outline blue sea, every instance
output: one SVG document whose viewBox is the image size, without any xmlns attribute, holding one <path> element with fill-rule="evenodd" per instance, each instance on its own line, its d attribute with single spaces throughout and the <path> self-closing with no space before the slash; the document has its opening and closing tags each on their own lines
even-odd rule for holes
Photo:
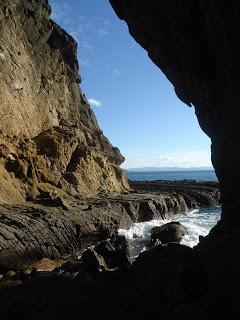
<svg viewBox="0 0 240 320">
<path fill-rule="evenodd" d="M 186 180 L 206 181 L 218 181 L 215 173 L 214 170 L 202 170 L 196 171 L 198 170 L 186 171 L 148 171 L 142 172 L 130 171 L 126 170 L 127 175 L 130 180 L 139 181 L 150 180 L 148 181 L 157 180 L 167 180 L 171 181 L 178 180 L 183 180 L 188 179 Z"/>
<path fill-rule="evenodd" d="M 181 243 L 186 246 L 193 247 L 199 243 L 199 235 L 206 236 L 209 232 L 218 222 L 221 216 L 221 209 L 220 205 L 215 207 L 211 207 L 188 210 L 185 214 L 180 214 L 176 215 L 170 219 L 162 220 L 154 220 L 140 223 L 136 223 L 128 230 L 119 229 L 119 233 L 125 236 L 129 242 L 131 254 L 133 258 L 138 256 L 140 252 L 146 250 L 147 244 L 150 240 L 151 228 L 155 226 L 162 225 L 171 221 L 178 221 L 188 228 L 189 235 L 184 236 Z M 213 170 L 206 170 L 204 171 L 170 171 L 148 172 L 126 172 L 130 180 L 170 180 L 172 181 L 189 179 L 187 180 L 206 181 L 217 181 L 217 178 Z"/>
</svg>

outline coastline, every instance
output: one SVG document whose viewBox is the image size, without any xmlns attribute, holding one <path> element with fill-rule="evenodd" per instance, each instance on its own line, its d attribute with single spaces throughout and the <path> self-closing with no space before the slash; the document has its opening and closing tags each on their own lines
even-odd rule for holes
<svg viewBox="0 0 240 320">
<path fill-rule="evenodd" d="M 149 221 L 155 219 L 165 219 L 188 210 L 203 207 L 215 206 L 220 204 L 220 193 L 218 189 L 218 183 L 212 182 L 203 183 L 188 181 L 171 182 L 158 180 L 149 182 L 130 181 L 131 191 L 125 194 L 107 195 L 98 198 L 84 199 L 68 198 L 55 201 L 49 196 L 39 202 L 29 202 L 24 205 L 11 205 L 1 204 L 0 209 L 1 220 L 0 231 L 1 240 L 0 263 L 0 270 L 4 272 L 11 270 L 22 270 L 35 261 L 44 258 L 59 259 L 77 252 L 82 252 L 90 246 L 116 235 L 119 229 L 129 229 L 136 222 Z"/>
<path fill-rule="evenodd" d="M 57 206 L 49 206 L 51 199 L 45 199 L 40 203 L 30 203 L 24 206 L 16 206 L 0 205 L 0 213 L 3 218 L 0 225 L 0 235 L 4 240 L 1 244 L 8 248 L 0 251 L 0 291 L 1 295 L 0 304 L 0 311 L 4 319 L 15 319 L 18 313 L 34 317 L 41 301 L 43 316 L 52 312 L 75 313 L 80 307 L 82 314 L 88 314 L 88 318 L 95 317 L 95 309 L 101 309 L 103 305 L 107 306 L 106 314 L 117 308 L 121 299 L 127 296 L 131 305 L 140 305 L 148 312 L 153 309 L 159 299 L 159 290 L 154 285 L 160 278 L 167 282 L 161 298 L 163 304 L 169 304 L 168 295 L 169 290 L 184 277 L 193 273 L 192 282 L 184 288 L 185 295 L 192 294 L 197 295 L 202 292 L 206 281 L 203 267 L 196 250 L 177 243 L 161 244 L 143 252 L 134 261 L 131 257 L 129 245 L 125 237 L 118 234 L 119 228 L 130 228 L 134 222 L 149 221 L 153 219 L 165 219 L 187 211 L 187 209 L 220 204 L 220 195 L 217 182 L 199 183 L 191 181 L 181 181 L 174 183 L 169 181 L 137 182 L 130 181 L 131 189 L 128 193 L 102 196 L 98 198 L 86 199 L 62 199 Z M 121 319 L 125 313 L 124 308 L 115 319 Z M 180 287 L 177 292 L 177 296 L 182 292 Z M 176 296 L 171 296 L 174 305 Z M 150 293 L 152 299 L 146 299 Z M 24 304 L 27 310 L 21 309 Z M 34 246 L 29 250 L 28 245 Z M 24 238 L 20 237 L 24 231 Z"/>
<path fill-rule="evenodd" d="M 150 170 L 144 171 L 139 169 L 139 170 L 136 169 L 132 171 L 130 170 L 125 170 L 126 175 L 128 176 L 129 180 L 140 181 L 166 180 L 170 181 L 187 180 L 194 180 L 199 182 L 202 181 L 213 181 L 217 182 L 218 180 L 214 170 L 196 170 L 198 169 L 192 170 L 188 169 L 182 170 L 174 170 L 174 169 L 167 171 L 169 170 L 157 170 L 157 169 L 152 171 Z"/>
</svg>

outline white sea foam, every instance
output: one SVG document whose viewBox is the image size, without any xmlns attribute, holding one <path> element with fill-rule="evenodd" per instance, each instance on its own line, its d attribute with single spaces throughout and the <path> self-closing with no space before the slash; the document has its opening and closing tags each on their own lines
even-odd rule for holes
<svg viewBox="0 0 240 320">
<path fill-rule="evenodd" d="M 221 209 L 220 207 L 214 207 L 210 208 L 197 209 L 191 210 L 184 215 L 175 215 L 173 218 L 164 220 L 154 220 L 146 222 L 139 223 L 135 223 L 129 230 L 120 229 L 118 234 L 124 235 L 129 242 L 131 251 L 133 256 L 137 255 L 144 250 L 146 245 L 150 239 L 151 235 L 151 228 L 155 226 L 160 226 L 169 222 L 174 221 L 178 221 L 182 224 L 187 227 L 189 234 L 183 237 L 181 244 L 191 247 L 193 247 L 199 243 L 199 235 L 206 236 L 212 228 L 218 221 L 220 219 Z"/>
</svg>

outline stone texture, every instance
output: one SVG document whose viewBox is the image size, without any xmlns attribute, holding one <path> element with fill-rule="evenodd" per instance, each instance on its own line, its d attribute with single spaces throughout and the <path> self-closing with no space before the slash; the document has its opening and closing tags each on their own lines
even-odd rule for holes
<svg viewBox="0 0 240 320">
<path fill-rule="evenodd" d="M 80 312 L 89 319 L 103 318 L 108 319 L 114 315 L 114 319 L 123 319 L 127 316 L 136 319 L 192 319 L 185 316 L 187 312 L 194 311 L 195 319 L 201 319 L 203 312 L 201 305 L 196 302 L 198 297 L 207 289 L 207 278 L 201 262 L 192 249 L 181 245 L 172 244 L 167 246 L 158 246 L 141 254 L 130 270 L 103 272 L 99 272 L 99 265 L 101 270 L 106 267 L 100 256 L 91 251 L 92 263 L 88 262 L 92 271 L 90 275 L 84 274 L 78 274 L 74 280 L 59 276 L 37 277 L 29 280 L 13 290 L 2 291 L 0 305 L 1 318 L 10 320 L 15 319 L 20 314 L 22 319 L 39 319 L 47 317 L 52 320 L 63 319 L 74 319 L 78 317 Z M 219 315 L 218 309 L 215 310 L 216 320 Z M 176 309 L 181 305 L 183 310 Z M 7 297 L 4 302 L 4 293 Z M 185 303 L 190 300 L 190 304 Z"/>
<path fill-rule="evenodd" d="M 103 257 L 94 250 L 95 249 L 90 248 L 83 252 L 81 259 L 87 271 L 95 273 L 97 272 L 101 272 L 108 271 L 108 267 Z"/>
<path fill-rule="evenodd" d="M 93 273 L 105 271 L 126 270 L 130 269 L 131 265 L 130 255 L 128 243 L 125 237 L 118 235 L 114 235 L 114 236 L 106 240 L 100 242 L 83 252 L 80 261 L 84 262 L 83 263 L 83 270 L 89 272 L 93 272 Z M 81 272 L 80 270 L 78 277 L 81 277 Z"/>
<path fill-rule="evenodd" d="M 62 267 L 65 263 L 65 261 L 63 260 L 52 260 L 47 258 L 43 258 L 40 260 L 35 262 L 28 266 L 28 268 L 24 270 L 24 274 L 27 275 L 31 275 L 32 273 L 45 272 L 50 272 L 54 271 L 54 270 Z"/>
<path fill-rule="evenodd" d="M 128 184 L 124 172 L 118 167 L 124 160 L 117 148 L 113 147 L 98 126 L 97 121 L 84 95 L 79 87 L 81 80 L 78 69 L 78 63 L 76 54 L 77 44 L 74 39 L 50 19 L 50 7 L 47 0 L 2 0 L 0 6 L 0 71 L 1 75 L 0 84 L 0 201 L 7 203 L 20 203 L 29 198 L 34 198 L 43 192 L 57 190 L 59 194 L 81 195 L 87 197 L 106 192 L 121 192 L 128 189 Z"/>
<path fill-rule="evenodd" d="M 171 195 L 170 199 L 166 201 L 166 205 L 172 213 L 183 212 L 187 210 L 187 208 L 192 208 L 207 207 L 219 205 L 221 199 L 218 182 L 200 182 L 189 180 L 183 180 L 171 182 L 171 181 L 158 180 L 156 181 L 151 181 L 147 182 L 141 181 L 130 181 L 130 186 L 135 192 L 142 193 L 146 193 L 146 191 L 152 194 L 157 194 L 166 195 Z M 155 204 L 161 213 L 163 211 L 158 204 Z"/>
<path fill-rule="evenodd" d="M 206 275 L 202 266 L 201 261 L 191 248 L 173 243 L 168 245 L 159 245 L 151 249 L 140 254 L 136 260 L 134 266 L 134 282 L 136 283 L 136 287 L 146 296 L 149 294 L 152 299 L 160 298 L 161 303 L 171 303 L 168 299 L 173 299 L 178 302 L 183 302 L 202 292 L 207 287 Z"/>
<path fill-rule="evenodd" d="M 222 200 L 222 219 L 206 238 L 202 239 L 196 250 L 200 255 L 209 279 L 209 286 L 205 293 L 205 297 L 199 298 L 194 304 L 194 308 L 201 310 L 197 317 L 201 319 L 205 317 L 217 318 L 225 315 L 234 317 L 234 312 L 238 312 L 238 298 L 236 298 L 239 286 L 239 279 L 236 275 L 240 265 L 239 255 L 237 253 L 237 241 L 236 236 L 239 232 L 240 218 L 239 211 L 240 207 L 238 187 L 240 179 L 239 122 L 239 93 L 240 85 L 239 78 L 240 64 L 239 59 L 240 47 L 238 36 L 240 29 L 240 4 L 235 1 L 224 2 L 215 0 L 198 0 L 194 1 L 182 0 L 145 1 L 129 0 L 109 0 L 119 17 L 127 22 L 131 34 L 142 47 L 146 49 L 150 58 L 164 73 L 174 86 L 177 96 L 189 106 L 193 105 L 200 125 L 203 130 L 211 139 L 212 161 L 219 180 Z M 178 306 L 173 316 L 184 313 L 189 319 L 194 313 L 193 308 L 188 308 L 189 302 Z M 228 292 L 232 292 L 230 299 Z"/>
<path fill-rule="evenodd" d="M 224 206 L 222 222 L 194 250 L 180 245 L 157 246 L 141 255 L 129 272 L 104 272 L 94 281 L 73 281 L 59 277 L 37 277 L 26 282 L 14 290 L 0 291 L 0 309 L 1 319 L 74 319 L 86 314 L 88 319 L 103 317 L 148 319 L 155 318 L 173 319 L 234 318 L 239 312 L 239 205 L 238 192 L 240 155 L 238 145 L 239 50 L 238 38 L 240 6 L 234 0 L 224 4 L 220 1 L 180 0 L 165 1 L 110 0 L 120 16 L 128 21 L 130 31 L 140 44 L 147 49 L 152 60 L 162 69 L 174 86 L 178 97 L 189 105 L 194 104 L 201 127 L 212 139 L 213 162 L 220 180 Z M 0 6 L 0 68 L 1 72 L 0 87 L 1 135 L 0 198 L 2 202 L 24 202 L 26 198 L 33 200 L 42 194 L 56 192 L 63 199 L 64 194 L 90 196 L 104 192 L 123 191 L 128 187 L 118 166 L 123 160 L 117 149 L 112 148 L 97 126 L 95 118 L 78 86 L 80 81 L 75 54 L 76 45 L 73 39 L 49 19 L 49 8 L 45 0 L 2 0 Z M 140 195 L 136 195 L 137 201 L 132 203 L 120 196 L 92 206 L 78 204 L 76 209 L 71 202 L 71 212 L 61 207 L 44 208 L 38 205 L 13 206 L 1 205 L 1 268 L 21 266 L 34 258 L 59 257 L 69 252 L 79 250 L 95 241 L 105 239 L 114 234 L 126 215 L 139 220 Z M 147 218 L 181 210 L 186 206 L 213 203 L 209 192 L 188 190 L 186 194 L 168 194 L 149 196 L 145 190 L 144 202 L 148 202 L 149 213 Z M 119 204 L 119 198 L 125 205 Z"/>
<path fill-rule="evenodd" d="M 77 202 L 71 204 L 72 210 L 70 211 L 60 208 L 48 207 L 39 205 L 19 206 L 0 205 L 0 270 L 16 270 L 25 268 L 31 263 L 42 258 L 59 259 L 66 255 L 72 254 L 76 252 L 80 252 L 98 241 L 106 239 L 116 234 L 121 221 L 124 217 L 119 207 L 100 205 L 97 203 L 91 211 L 85 210 L 83 205 Z"/>
<path fill-rule="evenodd" d="M 156 240 L 160 240 L 160 242 L 164 244 L 173 242 L 176 243 L 180 243 L 183 237 L 184 236 L 188 234 L 187 228 L 182 225 L 178 222 L 171 222 L 160 226 L 156 226 L 151 229 L 151 239 L 152 239 L 154 243 Z"/>
<path fill-rule="evenodd" d="M 161 185 L 159 182 L 152 193 L 147 193 L 149 184 L 152 189 L 152 183 L 145 183 L 146 192 L 142 189 L 138 194 L 136 190 L 129 194 L 113 195 L 97 199 L 78 200 L 74 198 L 65 199 L 48 192 L 44 192 L 31 203 L 19 205 L 0 204 L 0 269 L 14 270 L 24 268 L 33 262 L 42 258 L 59 259 L 66 255 L 72 254 L 76 252 L 81 252 L 89 246 L 93 245 L 98 241 L 105 240 L 117 234 L 119 228 L 129 229 L 134 222 L 148 221 L 152 219 L 164 219 L 179 213 L 185 213 L 187 208 L 184 198 L 175 191 L 173 186 L 164 192 L 161 189 Z M 216 195 L 215 201 L 218 201 L 217 187 L 213 188 L 209 191 L 209 187 L 202 184 L 201 191 L 203 194 L 211 192 L 211 200 Z M 118 254 L 121 258 L 121 253 L 125 254 L 124 245 L 124 241 L 117 244 L 117 237 L 113 242 L 115 247 L 119 247 L 114 254 L 116 262 Z M 193 193 L 195 184 L 191 183 L 191 189 L 185 182 L 185 194 L 191 193 L 192 204 L 196 202 Z M 145 211 L 146 205 L 148 210 Z"/>
<path fill-rule="evenodd" d="M 240 176 L 239 164 L 240 160 L 240 154 L 238 146 L 239 140 L 239 110 L 238 106 L 239 94 L 239 81 L 238 76 L 240 67 L 239 58 L 240 47 L 237 36 L 240 26 L 238 15 L 240 11 L 240 5 L 232 0 L 226 5 L 216 0 L 208 1 L 198 0 L 194 1 L 182 0 L 159 1 L 155 0 L 141 2 L 128 0 L 109 0 L 119 17 L 127 22 L 130 33 L 141 46 L 146 49 L 150 58 L 164 73 L 174 86 L 177 96 L 189 106 L 194 105 L 201 129 L 212 139 L 212 161 L 218 177 L 223 201 L 223 219 L 231 219 L 232 215 L 239 219 L 238 211 L 239 205 L 238 187 Z"/>
</svg>

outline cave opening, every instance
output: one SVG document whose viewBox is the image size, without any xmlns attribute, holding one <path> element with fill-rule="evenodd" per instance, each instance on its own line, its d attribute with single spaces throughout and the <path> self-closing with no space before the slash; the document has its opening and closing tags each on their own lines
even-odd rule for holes
<svg viewBox="0 0 240 320">
<path fill-rule="evenodd" d="M 51 0 L 53 8 L 53 18 L 77 40 L 79 46 L 78 55 L 82 80 L 81 87 L 85 93 L 103 131 L 113 144 L 118 146 L 126 161 L 122 164 L 130 180 L 182 180 L 217 181 L 211 161 L 210 140 L 200 128 L 195 113 L 194 105 L 190 108 L 178 98 L 171 83 L 160 69 L 152 62 L 147 53 L 130 35 L 126 24 L 118 19 L 111 7 L 108 3 L 99 5 L 95 0 L 94 4 L 100 11 L 101 19 L 93 14 L 89 4 L 82 2 L 81 7 L 81 16 L 77 15 L 77 4 L 73 2 L 66 8 Z M 192 236 L 187 237 L 191 246 L 197 244 L 199 236 L 206 235 L 219 219 L 221 210 L 218 205 L 212 212 L 208 201 L 203 201 L 209 220 L 208 222 L 204 213 L 204 209 L 197 204 L 189 205 L 190 215 L 192 219 Z M 149 237 L 150 223 L 145 225 L 137 225 L 138 231 L 131 230 L 129 234 L 125 233 L 129 238 L 134 238 L 137 234 L 141 237 Z M 184 216 L 178 218 L 186 223 Z M 199 220 L 193 220 L 198 215 Z"/>
<path fill-rule="evenodd" d="M 0 25 L 2 29 L 0 54 L 2 110 L 0 181 L 1 218 L 0 237 L 0 289 L 3 297 L 0 302 L 1 318 L 16 319 L 20 311 L 24 319 L 47 315 L 54 318 L 73 318 L 80 313 L 94 319 L 101 313 L 104 317 L 150 319 L 160 318 L 173 319 L 177 316 L 199 319 L 220 318 L 225 314 L 232 319 L 238 314 L 239 270 L 239 197 L 238 193 L 240 153 L 238 146 L 239 125 L 238 88 L 239 76 L 238 69 L 240 48 L 238 37 L 240 6 L 235 2 L 171 0 L 162 1 L 100 0 L 34 0 L 2 0 L 0 7 Z M 212 160 L 219 182 L 214 174 L 210 159 L 210 140 L 199 130 L 198 121 L 202 129 L 211 139 Z M 13 117 L 5 116 L 10 107 L 13 111 Z M 53 8 L 52 17 L 58 24 L 51 20 L 49 2 Z M 76 40 L 79 45 L 78 58 Z M 134 42 L 129 33 L 140 45 Z"/>
</svg>

